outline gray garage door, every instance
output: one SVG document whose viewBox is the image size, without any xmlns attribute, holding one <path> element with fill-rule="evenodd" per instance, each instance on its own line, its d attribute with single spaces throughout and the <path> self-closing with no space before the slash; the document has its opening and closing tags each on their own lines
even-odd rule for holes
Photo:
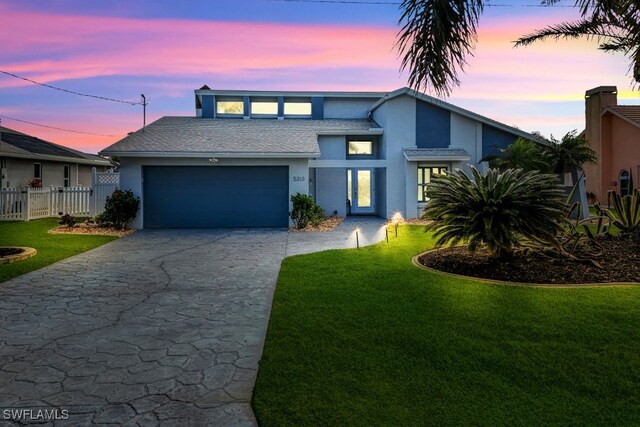
<svg viewBox="0 0 640 427">
<path fill-rule="evenodd" d="M 177 166 L 145 166 L 143 172 L 144 228 L 205 228 L 228 227 L 286 227 L 288 223 L 288 167 L 271 167 Z"/>
</svg>

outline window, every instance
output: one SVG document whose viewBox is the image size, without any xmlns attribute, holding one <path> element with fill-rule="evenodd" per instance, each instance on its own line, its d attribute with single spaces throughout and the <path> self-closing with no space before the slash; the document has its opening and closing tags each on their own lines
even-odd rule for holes
<svg viewBox="0 0 640 427">
<path fill-rule="evenodd" d="M 348 155 L 373 155 L 373 142 L 369 140 L 352 140 L 348 142 Z"/>
<path fill-rule="evenodd" d="M 239 100 L 221 100 L 217 101 L 216 106 L 216 110 L 217 114 L 222 115 L 244 115 L 244 103 L 241 99 Z"/>
<path fill-rule="evenodd" d="M 448 168 L 445 166 L 418 166 L 418 202 L 425 202 L 429 200 L 429 197 L 427 196 L 428 190 L 428 186 L 431 182 L 432 177 L 435 175 L 442 175 L 447 173 Z"/>
<path fill-rule="evenodd" d="M 70 165 L 64 165 L 64 177 L 63 186 L 66 187 L 70 187 Z"/>
<path fill-rule="evenodd" d="M 284 115 L 293 116 L 311 116 L 312 113 L 311 102 L 307 100 L 289 100 L 285 99 L 284 106 Z"/>
<path fill-rule="evenodd" d="M 7 168 L 7 159 L 4 157 L 0 157 L 0 168 L 5 169 Z"/>
<path fill-rule="evenodd" d="M 255 101 L 251 100 L 251 115 L 262 115 L 277 116 L 278 112 L 278 102 L 275 100 L 263 100 Z"/>
<path fill-rule="evenodd" d="M 41 163 L 34 163 L 34 167 L 33 178 L 36 179 L 42 179 Z"/>
<path fill-rule="evenodd" d="M 630 195 L 632 191 L 631 192 L 631 187 L 630 176 L 629 172 L 625 170 L 622 170 L 619 175 L 619 186 L 620 196 L 623 196 Z"/>
</svg>

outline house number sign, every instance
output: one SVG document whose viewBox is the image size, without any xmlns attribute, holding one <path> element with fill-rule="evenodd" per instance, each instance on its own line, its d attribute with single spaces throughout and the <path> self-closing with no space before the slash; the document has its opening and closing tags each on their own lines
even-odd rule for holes
<svg viewBox="0 0 640 427">
<path fill-rule="evenodd" d="M 293 181 L 296 182 L 301 182 L 305 181 L 305 177 L 303 176 L 293 176 Z"/>
</svg>

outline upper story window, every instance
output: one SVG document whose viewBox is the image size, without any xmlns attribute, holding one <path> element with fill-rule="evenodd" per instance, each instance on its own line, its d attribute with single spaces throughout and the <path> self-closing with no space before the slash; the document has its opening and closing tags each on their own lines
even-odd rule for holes
<svg viewBox="0 0 640 427">
<path fill-rule="evenodd" d="M 219 115 L 244 115 L 244 103 L 242 99 L 222 99 L 216 101 L 216 113 Z"/>
<path fill-rule="evenodd" d="M 307 99 L 284 99 L 284 116 L 311 116 L 312 112 L 311 102 Z"/>
<path fill-rule="evenodd" d="M 278 112 L 278 104 L 277 100 L 265 99 L 261 99 L 257 100 L 251 100 L 251 115 L 277 116 Z"/>
<path fill-rule="evenodd" d="M 369 156 L 373 155 L 373 141 L 369 140 L 349 140 L 348 143 L 348 155 L 353 156 Z"/>
</svg>

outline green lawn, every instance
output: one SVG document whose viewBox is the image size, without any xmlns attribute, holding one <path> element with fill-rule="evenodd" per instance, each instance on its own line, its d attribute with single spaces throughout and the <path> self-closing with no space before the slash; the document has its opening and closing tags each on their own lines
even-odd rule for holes
<svg viewBox="0 0 640 427">
<path fill-rule="evenodd" d="M 0 264 L 0 283 L 12 278 L 43 267 L 69 257 L 86 251 L 116 239 L 118 237 L 83 235 L 60 235 L 48 234 L 47 231 L 59 225 L 57 217 L 40 220 L 25 222 L 0 222 L 0 246 L 8 245 L 34 247 L 37 251 L 37 255 L 29 259 L 11 264 Z"/>
<path fill-rule="evenodd" d="M 415 268 L 410 261 L 411 256 L 433 246 L 429 237 L 417 226 L 404 226 L 398 239 L 359 250 L 331 251 L 285 259 L 278 281 L 268 333 L 252 404 L 260 425 L 478 425 L 640 425 L 640 287 L 613 287 L 570 289 L 551 289 L 501 286 L 470 280 L 460 280 Z"/>
</svg>

